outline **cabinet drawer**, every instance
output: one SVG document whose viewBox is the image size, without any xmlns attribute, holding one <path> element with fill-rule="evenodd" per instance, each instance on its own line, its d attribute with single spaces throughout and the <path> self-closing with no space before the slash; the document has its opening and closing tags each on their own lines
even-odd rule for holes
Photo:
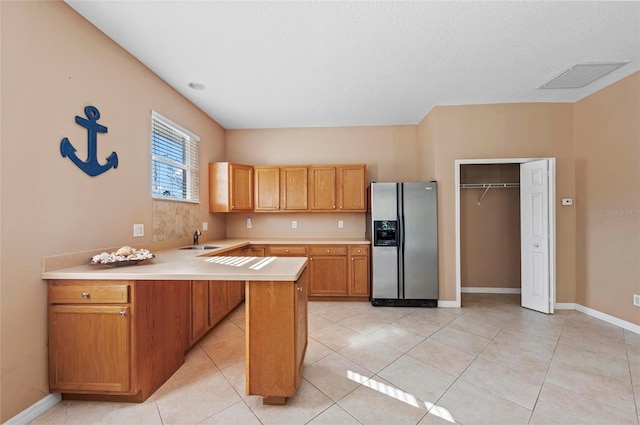
<svg viewBox="0 0 640 425">
<path fill-rule="evenodd" d="M 306 245 L 292 245 L 290 246 L 269 246 L 269 256 L 306 256 L 307 254 Z"/>
<path fill-rule="evenodd" d="M 49 285 L 49 302 L 52 304 L 94 304 L 117 303 L 129 303 L 129 284 L 105 285 L 60 285 L 53 283 Z"/>
<path fill-rule="evenodd" d="M 351 256 L 361 256 L 359 255 L 365 256 L 369 254 L 369 247 L 367 246 L 350 246 L 349 251 Z"/>
<path fill-rule="evenodd" d="M 342 255 L 343 257 L 347 255 L 347 246 L 311 246 L 310 249 L 310 256 L 334 255 L 338 256 Z"/>
</svg>

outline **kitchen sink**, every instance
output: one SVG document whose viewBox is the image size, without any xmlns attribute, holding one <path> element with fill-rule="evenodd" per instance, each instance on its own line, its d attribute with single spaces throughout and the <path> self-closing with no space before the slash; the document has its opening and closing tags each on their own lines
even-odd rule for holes
<svg viewBox="0 0 640 425">
<path fill-rule="evenodd" d="M 202 250 L 215 249 L 222 248 L 222 246 L 201 245 L 200 245 L 191 245 L 193 246 L 188 246 L 179 248 L 179 249 L 184 250 Z"/>
</svg>

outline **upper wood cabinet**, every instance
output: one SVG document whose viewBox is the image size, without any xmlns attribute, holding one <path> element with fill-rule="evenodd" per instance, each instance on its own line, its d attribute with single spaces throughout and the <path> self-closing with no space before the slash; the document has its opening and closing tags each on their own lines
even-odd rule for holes
<svg viewBox="0 0 640 425">
<path fill-rule="evenodd" d="M 304 211 L 308 209 L 308 170 L 306 166 L 291 166 L 289 167 L 281 167 L 281 183 L 280 187 L 281 199 L 281 209 L 287 211 Z"/>
<path fill-rule="evenodd" d="M 362 212 L 366 211 L 365 184 L 366 186 L 366 165 L 362 164 L 346 165 L 309 166 L 309 175 L 310 211 L 337 211 Z"/>
<path fill-rule="evenodd" d="M 305 211 L 308 209 L 307 174 L 307 166 L 301 166 L 279 167 L 275 166 L 255 166 L 255 211 L 271 212 L 282 211 Z"/>
<path fill-rule="evenodd" d="M 235 164 L 227 162 L 218 162 L 214 163 L 209 163 L 209 212 L 246 212 L 254 210 L 253 195 L 253 189 L 254 179 L 253 175 L 254 169 L 251 165 Z"/>
</svg>

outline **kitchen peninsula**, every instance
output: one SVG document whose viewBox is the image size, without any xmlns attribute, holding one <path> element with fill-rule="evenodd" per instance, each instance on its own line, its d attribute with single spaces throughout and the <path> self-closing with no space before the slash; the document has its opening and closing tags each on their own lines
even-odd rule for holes
<svg viewBox="0 0 640 425">
<path fill-rule="evenodd" d="M 49 334 L 49 384 L 51 392 L 61 392 L 64 398 L 142 402 L 162 385 L 184 362 L 184 353 L 228 313 L 245 299 L 246 323 L 246 393 L 261 396 L 264 404 L 286 404 L 286 398 L 294 396 L 299 382 L 307 344 L 307 305 L 308 277 L 306 257 L 264 257 L 242 256 L 248 243 L 226 245 L 206 250 L 188 250 L 172 249 L 156 252 L 156 258 L 130 267 L 110 267 L 85 264 L 51 270 L 46 258 L 42 276 L 48 283 Z"/>
</svg>

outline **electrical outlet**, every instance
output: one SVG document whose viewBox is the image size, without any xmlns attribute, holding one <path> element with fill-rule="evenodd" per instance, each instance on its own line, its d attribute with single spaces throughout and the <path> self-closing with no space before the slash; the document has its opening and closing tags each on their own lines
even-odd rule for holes
<svg viewBox="0 0 640 425">
<path fill-rule="evenodd" d="M 633 297 L 633 304 L 636 306 L 640 307 L 640 295 L 638 294 L 634 294 Z"/>
<path fill-rule="evenodd" d="M 144 224 L 134 224 L 133 227 L 133 237 L 140 237 L 144 236 Z"/>
<path fill-rule="evenodd" d="M 250 217 L 246 219 L 246 226 L 248 229 L 252 228 L 252 220 Z"/>
<path fill-rule="evenodd" d="M 339 220 L 338 223 L 338 228 L 342 228 L 344 227 L 344 223 L 343 220 Z"/>
<path fill-rule="evenodd" d="M 297 220 L 296 222 L 295 220 L 291 222 L 291 226 L 293 229 L 297 229 Z"/>
<path fill-rule="evenodd" d="M 207 231 L 208 229 L 208 222 L 203 222 L 202 225 L 202 229 L 203 231 Z"/>
</svg>

